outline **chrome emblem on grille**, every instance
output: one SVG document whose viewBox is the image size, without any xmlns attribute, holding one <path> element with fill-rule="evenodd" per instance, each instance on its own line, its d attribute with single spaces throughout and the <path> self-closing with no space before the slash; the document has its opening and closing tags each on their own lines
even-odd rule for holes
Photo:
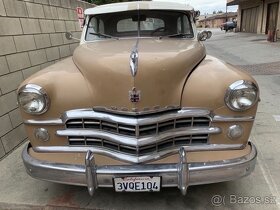
<svg viewBox="0 0 280 210">
<path fill-rule="evenodd" d="M 136 76 L 138 68 L 138 60 L 139 56 L 136 46 L 132 51 L 130 57 L 130 67 L 133 78 L 134 77 Z"/>
<path fill-rule="evenodd" d="M 141 91 L 136 90 L 135 86 L 130 92 L 129 90 L 129 99 L 132 103 L 136 103 L 140 101 L 140 100 L 141 94 L 140 96 L 141 92 Z"/>
</svg>

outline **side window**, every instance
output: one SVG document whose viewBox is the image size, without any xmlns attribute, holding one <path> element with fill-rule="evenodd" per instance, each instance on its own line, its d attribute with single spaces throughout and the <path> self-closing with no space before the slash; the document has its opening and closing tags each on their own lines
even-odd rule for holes
<svg viewBox="0 0 280 210">
<path fill-rule="evenodd" d="M 185 15 L 180 16 L 177 20 L 177 33 L 192 34 L 191 25 L 191 24 L 187 16 Z"/>
<path fill-rule="evenodd" d="M 97 33 L 97 20 L 94 16 L 93 19 L 92 17 L 89 23 L 88 29 L 88 33 Z"/>
<path fill-rule="evenodd" d="M 182 30 L 182 20 L 180 16 L 177 20 L 177 31 L 178 35 L 179 33 L 183 33 Z"/>
<path fill-rule="evenodd" d="M 104 22 L 100 19 L 95 18 L 97 17 L 92 17 L 90 20 L 87 33 L 87 38 L 85 38 L 89 41 L 95 40 L 96 39 L 100 39 L 100 37 L 92 34 L 90 33 L 104 33 Z"/>
</svg>

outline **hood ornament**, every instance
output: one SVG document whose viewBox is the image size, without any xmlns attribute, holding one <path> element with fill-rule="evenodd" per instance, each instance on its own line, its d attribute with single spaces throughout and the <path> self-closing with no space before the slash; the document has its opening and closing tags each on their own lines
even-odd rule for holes
<svg viewBox="0 0 280 210">
<path fill-rule="evenodd" d="M 141 91 L 137 90 L 136 90 L 135 86 L 130 92 L 129 90 L 129 99 L 132 103 L 136 103 L 140 101 L 141 97 Z"/>
<path fill-rule="evenodd" d="M 133 77 L 135 77 L 137 73 L 138 67 L 138 60 L 139 56 L 137 48 L 137 44 L 132 51 L 130 55 L 130 69 Z"/>
</svg>

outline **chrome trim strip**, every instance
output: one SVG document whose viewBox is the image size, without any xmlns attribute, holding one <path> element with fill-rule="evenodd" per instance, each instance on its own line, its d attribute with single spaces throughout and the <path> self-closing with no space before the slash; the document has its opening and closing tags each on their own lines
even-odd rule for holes
<svg viewBox="0 0 280 210">
<path fill-rule="evenodd" d="M 25 119 L 24 124 L 29 125 L 64 125 L 63 121 L 61 119 L 57 119 L 41 120 L 36 120 L 28 119 L 30 120 L 26 120 Z"/>
<path fill-rule="evenodd" d="M 135 112 L 135 113 L 123 111 L 119 113 L 119 112 L 100 107 L 95 107 L 95 108 L 71 110 L 67 111 L 62 115 L 61 120 L 60 118 L 41 120 L 37 120 L 29 119 L 24 121 L 24 124 L 29 125 L 64 125 L 67 120 L 79 118 L 93 118 L 97 119 L 104 120 L 115 123 L 121 123 L 129 125 L 140 125 L 148 123 L 155 123 L 179 117 L 208 117 L 211 121 L 216 122 L 232 122 L 236 121 L 239 122 L 243 122 L 254 121 L 255 117 L 253 116 L 233 116 L 215 115 L 211 115 L 210 111 L 206 109 L 190 108 L 175 109 L 171 107 L 167 108 L 163 110 L 159 110 L 149 111 L 148 114 L 154 114 L 152 117 L 148 115 L 139 116 L 134 114 L 142 114 L 145 112 Z M 168 113 L 162 114 L 162 112 L 167 111 L 172 111 L 173 109 L 176 113 Z M 124 114 L 122 116 L 117 114 Z"/>
<path fill-rule="evenodd" d="M 115 143 L 122 144 L 129 146 L 144 146 L 149 145 L 155 143 L 159 143 L 167 139 L 173 138 L 176 137 L 189 135 L 204 134 L 217 134 L 221 133 L 221 129 L 217 127 L 199 127 L 195 128 L 188 128 L 178 129 L 171 131 L 166 132 L 159 135 L 152 136 L 140 138 L 125 136 L 120 135 L 111 133 L 108 133 L 104 131 L 85 129 L 75 129 L 57 130 L 56 134 L 59 136 L 66 137 L 71 136 L 88 137 L 92 137 L 104 139 L 108 140 Z"/>
<path fill-rule="evenodd" d="M 215 115 L 212 119 L 212 122 L 250 122 L 255 120 L 255 117 L 253 116 L 246 116 L 242 117 L 228 116 L 219 115 Z"/>
<path fill-rule="evenodd" d="M 182 152 L 181 151 L 180 162 L 172 164 L 140 164 L 130 165 L 108 166 L 107 165 L 101 166 L 92 165 L 95 169 L 96 178 L 97 182 L 92 185 L 96 188 L 101 187 L 113 187 L 113 177 L 140 176 L 162 176 L 162 187 L 176 187 L 185 189 L 189 186 L 203 184 L 207 184 L 234 180 L 251 174 L 255 167 L 257 156 L 257 151 L 254 145 L 249 142 L 252 151 L 247 155 L 233 159 L 210 162 L 187 163 Z M 28 152 L 28 148 L 32 146 L 30 144 L 25 146 L 22 156 L 25 167 L 29 175 L 38 179 L 60 183 L 82 186 L 87 186 L 91 185 L 86 178 L 86 165 L 80 165 L 56 163 L 48 161 L 44 161 L 33 158 Z M 188 176 L 183 175 L 182 180 L 180 180 L 185 182 L 180 185 L 178 177 L 179 171 L 177 170 L 183 167 L 188 168 Z"/>
<path fill-rule="evenodd" d="M 84 146 L 79 147 L 61 146 L 41 146 L 37 147 L 33 147 L 34 152 L 51 153 L 86 153 L 90 149 L 93 153 L 106 156 L 122 161 L 130 163 L 145 163 L 154 161 L 159 160 L 171 155 L 177 154 L 180 148 L 174 148 L 167 150 L 161 151 L 157 153 L 148 155 L 139 156 L 135 156 L 100 148 Z M 183 147 L 186 152 L 210 151 L 236 150 L 244 149 L 247 145 L 240 144 L 208 144 L 210 145 L 188 146 Z"/>
<path fill-rule="evenodd" d="M 185 109 L 180 110 L 176 113 L 156 114 L 151 117 L 152 116 L 146 116 L 134 117 L 115 115 L 93 111 L 92 109 L 81 109 L 79 110 L 71 110 L 64 113 L 62 117 L 62 121 L 65 123 L 68 120 L 80 118 L 84 118 L 88 119 L 92 118 L 101 120 L 105 120 L 114 123 L 122 123 L 128 125 L 140 125 L 138 126 L 149 124 L 158 123 L 171 119 L 187 117 L 209 117 L 210 113 L 210 111 L 205 109 L 206 110 L 200 109 L 189 109 L 185 110 Z"/>
</svg>

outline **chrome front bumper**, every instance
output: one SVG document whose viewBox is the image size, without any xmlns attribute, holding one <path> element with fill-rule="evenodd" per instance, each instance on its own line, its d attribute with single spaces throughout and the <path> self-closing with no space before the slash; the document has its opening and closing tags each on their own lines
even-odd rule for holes
<svg viewBox="0 0 280 210">
<path fill-rule="evenodd" d="M 257 153 L 256 147 L 252 143 L 248 143 L 251 145 L 251 151 L 248 155 L 233 159 L 212 162 L 188 163 L 187 158 L 187 153 L 182 147 L 179 151 L 180 161 L 174 164 L 159 164 L 155 165 L 141 164 L 118 166 L 96 166 L 94 160 L 94 154 L 90 151 L 88 151 L 85 159 L 85 165 L 75 165 L 56 163 L 38 160 L 29 155 L 28 151 L 29 145 L 26 146 L 23 151 L 22 156 L 24 164 L 29 175 L 35 178 L 48 181 L 66 184 L 83 186 L 87 186 L 90 194 L 93 195 L 94 191 L 99 187 L 113 187 L 113 178 L 117 177 L 140 176 L 160 176 L 162 179 L 162 187 L 178 187 L 184 196 L 186 194 L 188 186 L 221 182 L 233 180 L 249 175 L 255 168 Z"/>
</svg>

